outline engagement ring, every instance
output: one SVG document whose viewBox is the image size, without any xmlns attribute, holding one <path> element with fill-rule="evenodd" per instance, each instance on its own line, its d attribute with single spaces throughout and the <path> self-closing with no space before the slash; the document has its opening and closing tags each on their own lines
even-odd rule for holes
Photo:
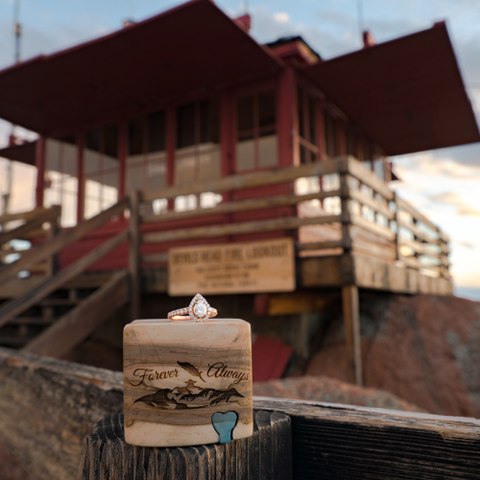
<svg viewBox="0 0 480 480">
<path fill-rule="evenodd" d="M 173 320 L 188 320 L 192 319 L 198 322 L 203 322 L 210 318 L 215 317 L 218 313 L 216 309 L 211 307 L 209 304 L 201 294 L 196 294 L 190 303 L 189 307 L 184 308 L 175 310 L 168 313 L 168 319 Z"/>
</svg>

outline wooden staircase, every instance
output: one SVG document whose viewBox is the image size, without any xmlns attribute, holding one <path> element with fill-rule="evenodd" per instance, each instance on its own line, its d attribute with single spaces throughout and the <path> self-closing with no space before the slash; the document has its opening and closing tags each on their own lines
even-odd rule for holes
<svg viewBox="0 0 480 480">
<path fill-rule="evenodd" d="M 56 271 L 56 257 L 60 251 L 89 234 L 113 218 L 123 214 L 129 207 L 129 198 L 124 198 L 109 209 L 88 220 L 82 222 L 73 228 L 59 232 L 58 227 L 60 210 L 58 206 L 25 213 L 22 219 L 19 214 L 0 216 L 0 223 L 3 227 L 0 237 L 1 259 L 8 259 L 8 255 L 21 255 L 15 261 L 0 268 L 0 346 L 18 348 L 28 352 L 60 358 L 90 335 L 93 330 L 119 309 L 131 301 L 131 278 L 139 275 L 132 275 L 130 269 L 100 274 L 85 273 L 86 269 L 129 239 L 130 233 L 128 229 L 123 230 L 62 270 Z M 15 250 L 15 240 L 44 237 L 44 241 L 26 250 Z M 8 227 L 20 219 L 24 222 L 19 226 Z M 22 280 L 17 277 L 26 275 L 26 279 Z M 9 293 L 2 295 L 2 290 Z"/>
</svg>

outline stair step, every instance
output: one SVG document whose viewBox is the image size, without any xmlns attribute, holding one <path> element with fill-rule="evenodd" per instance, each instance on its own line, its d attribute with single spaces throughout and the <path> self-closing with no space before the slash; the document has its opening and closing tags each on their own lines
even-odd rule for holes
<svg viewBox="0 0 480 480">
<path fill-rule="evenodd" d="M 9 322 L 9 325 L 38 325 L 42 326 L 51 325 L 57 319 L 53 318 L 31 317 L 17 317 Z"/>
<path fill-rule="evenodd" d="M 86 273 L 82 274 L 75 278 L 67 282 L 61 289 L 93 289 L 98 288 L 104 285 L 111 279 L 115 272 L 108 271 L 110 272 L 98 272 Z"/>
<path fill-rule="evenodd" d="M 30 337 L 8 336 L 0 336 L 0 345 L 2 346 L 13 347 L 22 347 L 29 343 L 29 342 L 33 340 L 34 339 Z"/>
<path fill-rule="evenodd" d="M 43 307 L 66 306 L 74 306 L 79 304 L 82 300 L 83 299 L 76 299 L 62 298 L 58 299 L 54 298 L 48 298 L 43 300 L 37 305 L 39 305 Z"/>
</svg>

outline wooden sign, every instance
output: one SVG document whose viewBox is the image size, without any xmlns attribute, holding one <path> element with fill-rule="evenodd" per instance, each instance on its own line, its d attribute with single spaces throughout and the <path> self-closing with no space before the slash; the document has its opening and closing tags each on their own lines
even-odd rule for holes
<svg viewBox="0 0 480 480">
<path fill-rule="evenodd" d="M 253 431 L 251 352 L 251 335 L 249 323 L 238 319 L 211 319 L 202 323 L 189 320 L 178 321 L 164 320 L 138 320 L 127 325 L 124 331 L 124 393 L 125 441 L 133 445 L 162 447 L 196 445 L 214 443 L 227 443 L 232 440 L 251 436 Z"/>
<path fill-rule="evenodd" d="M 195 247 L 183 247 L 171 249 L 169 253 L 169 279 L 168 290 L 170 295 L 188 295 L 200 292 L 207 294 L 245 293 L 293 291 L 295 287 L 294 243 L 292 237 L 247 243 L 236 243 Z"/>
</svg>

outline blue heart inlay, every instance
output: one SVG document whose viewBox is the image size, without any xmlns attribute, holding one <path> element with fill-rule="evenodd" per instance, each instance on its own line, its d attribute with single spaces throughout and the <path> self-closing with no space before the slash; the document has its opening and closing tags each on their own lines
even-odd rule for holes
<svg viewBox="0 0 480 480">
<path fill-rule="evenodd" d="M 238 421 L 238 414 L 234 411 L 230 411 L 225 413 L 218 412 L 212 415 L 212 424 L 215 430 L 220 436 L 219 443 L 230 443 L 232 440 L 232 432 L 236 425 Z"/>
</svg>

